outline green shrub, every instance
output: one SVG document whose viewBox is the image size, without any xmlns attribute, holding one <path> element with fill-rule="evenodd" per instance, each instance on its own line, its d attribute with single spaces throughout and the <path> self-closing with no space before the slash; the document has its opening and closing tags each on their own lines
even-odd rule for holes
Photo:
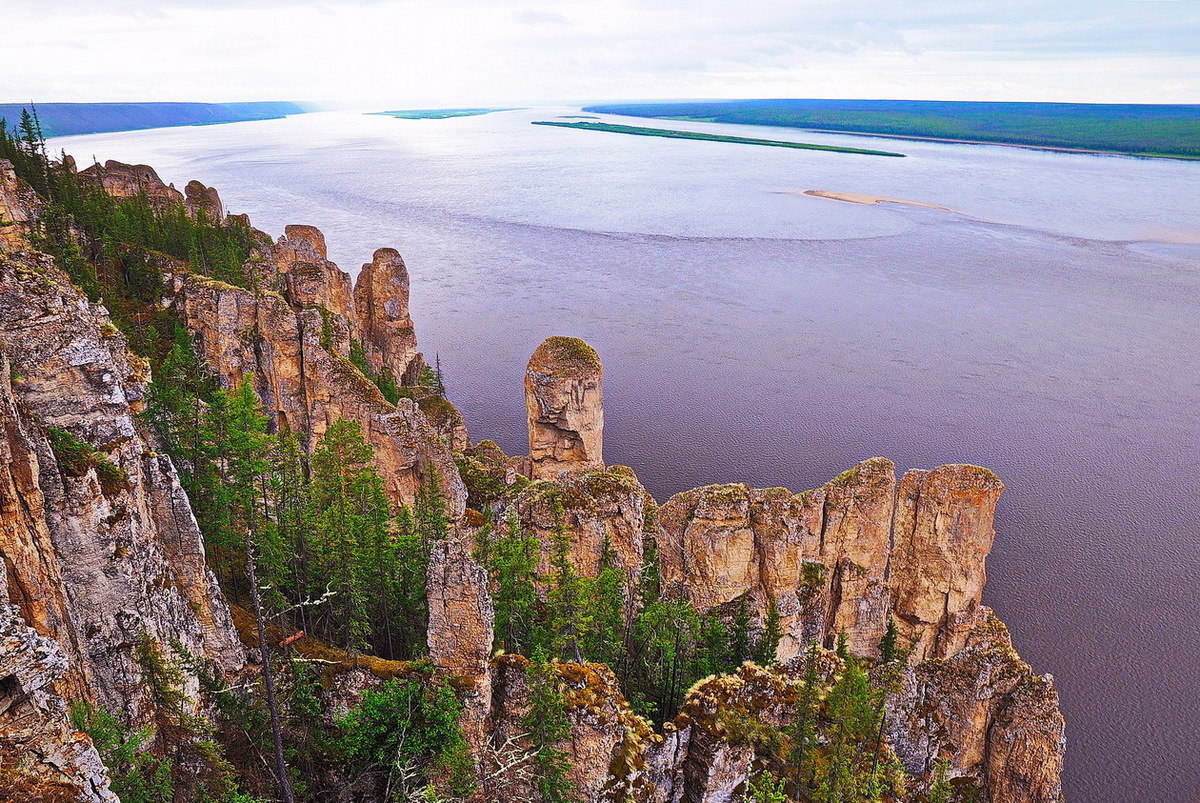
<svg viewBox="0 0 1200 803">
<path fill-rule="evenodd" d="M 52 450 L 60 469 L 69 476 L 82 477 L 90 470 L 94 470 L 100 483 L 102 491 L 108 497 L 128 488 L 129 478 L 126 472 L 97 450 L 65 430 L 51 427 L 46 430 Z"/>
<path fill-rule="evenodd" d="M 351 777 L 370 776 L 413 785 L 413 791 L 432 785 L 440 791 L 461 797 L 471 793 L 473 786 L 472 767 L 467 747 L 458 727 L 461 705 L 448 685 L 430 685 L 414 679 L 393 679 L 364 695 L 362 702 L 338 722 L 340 747 Z"/>
</svg>

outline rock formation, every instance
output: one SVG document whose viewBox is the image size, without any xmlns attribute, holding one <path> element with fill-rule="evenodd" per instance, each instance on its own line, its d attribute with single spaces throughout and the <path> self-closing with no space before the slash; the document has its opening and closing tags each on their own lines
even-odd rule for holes
<svg viewBox="0 0 1200 803">
<path fill-rule="evenodd" d="M 988 608 L 979 608 L 959 651 L 949 657 L 919 662 L 904 675 L 900 693 L 889 703 L 891 740 L 908 771 L 917 776 L 929 774 L 936 759 L 948 759 L 951 777 L 967 779 L 993 803 L 1056 803 L 1062 799 L 1060 778 L 1065 747 L 1064 722 L 1051 676 L 1037 676 L 1013 649 L 1007 630 Z"/>
<path fill-rule="evenodd" d="M 515 498 L 514 505 L 518 518 L 527 532 L 536 536 L 541 546 L 538 574 L 549 576 L 552 572 L 550 557 L 553 553 L 555 532 L 561 530 L 566 536 L 570 561 L 582 576 L 593 577 L 598 574 L 607 552 L 613 566 L 624 573 L 631 587 L 644 564 L 644 525 L 648 495 L 629 467 L 614 467 L 608 470 L 564 475 L 558 480 L 540 480 L 529 485 Z"/>
<path fill-rule="evenodd" d="M 722 608 L 746 595 L 757 620 L 762 623 L 771 604 L 777 607 L 784 636 L 778 648 L 779 661 L 796 656 L 804 643 L 816 639 L 829 646 L 844 631 L 853 654 L 873 657 L 891 615 L 916 660 L 950 655 L 960 649 L 981 600 L 985 559 L 994 539 L 992 520 L 1002 485 L 992 472 L 974 466 L 954 465 L 907 473 L 898 491 L 892 462 L 874 457 L 816 490 L 794 495 L 785 489 L 751 489 L 743 485 L 709 486 L 675 495 L 659 509 L 656 532 L 664 589 L 690 600 L 701 611 Z"/>
<path fill-rule="evenodd" d="M 529 431 L 529 445 L 533 479 L 553 479 L 565 471 L 591 471 L 604 469 L 602 450 L 603 420 L 602 367 L 594 349 L 578 338 L 556 336 L 546 339 L 531 356 L 525 376 L 525 394 Z"/>
<path fill-rule="evenodd" d="M 43 203 L 28 185 L 18 179 L 10 162 L 0 159 L 0 252 L 18 250 L 29 247 L 30 223 L 39 216 Z"/>
<path fill-rule="evenodd" d="M 156 453 L 153 441 L 137 421 L 148 379 L 144 362 L 129 353 L 103 308 L 92 305 L 44 256 L 0 255 L 0 341 L 6 369 L 0 388 L 0 415 L 7 437 L 11 493 L 20 501 L 8 501 L 0 549 L 9 565 L 9 594 L 30 624 L 62 645 L 71 666 L 65 683 L 76 698 L 97 700 L 113 710 L 128 710 L 137 722 L 149 722 L 154 713 L 135 647 L 145 637 L 161 647 L 174 643 L 232 673 L 244 662 L 223 597 L 205 563 L 202 539 L 170 459 Z"/>
<path fill-rule="evenodd" d="M 349 277 L 326 259 L 322 233 L 310 226 L 289 226 L 278 243 L 261 247 L 247 267 L 254 272 L 259 290 L 250 291 L 188 272 L 182 265 L 168 275 L 168 296 L 195 338 L 199 355 L 226 389 L 249 377 L 277 428 L 303 434 L 312 449 L 331 423 L 343 418 L 360 421 L 365 436 L 374 449 L 377 464 L 394 504 L 412 504 L 423 483 L 436 476 L 449 513 L 456 518 L 464 511 L 466 494 L 449 449 L 453 440 L 466 440 L 460 417 L 449 401 L 428 399 L 424 390 L 391 403 L 350 359 L 354 344 L 362 343 L 363 331 L 382 331 L 380 322 L 372 315 L 361 321 L 356 310 Z M 392 286 L 397 296 L 388 297 L 386 280 L 374 273 L 366 280 L 373 289 L 366 291 L 361 278 L 359 296 L 373 300 L 371 310 L 392 308 L 401 318 L 407 318 L 407 287 Z M 374 343 L 375 352 L 386 365 L 398 363 L 386 348 L 393 343 L 385 338 Z M 420 355 L 409 353 L 409 363 L 419 363 Z"/>
<path fill-rule="evenodd" d="M 993 472 L 977 466 L 950 465 L 930 471 L 912 470 L 906 473 L 900 483 L 893 535 L 891 582 L 893 590 L 893 609 L 899 629 L 919 659 L 950 657 L 962 650 L 975 621 L 986 577 L 984 564 L 994 539 L 993 518 L 1003 485 Z"/>
<path fill-rule="evenodd" d="M 4 560 L 0 560 L 0 768 L 6 775 L 0 782 L 0 794 L 15 790 L 2 787 L 7 780 L 27 792 L 35 790 L 47 799 L 78 800 L 88 803 L 117 803 L 117 797 L 110 791 L 108 771 L 88 737 L 77 731 L 69 722 L 66 703 L 52 688 L 67 670 L 67 658 L 60 646 L 28 625 L 6 596 L 8 585 Z"/>
<path fill-rule="evenodd" d="M 191 216 L 197 219 L 202 219 L 210 223 L 223 224 L 225 220 L 225 212 L 217 190 L 193 179 L 185 187 L 185 207 Z"/>
<path fill-rule="evenodd" d="M 357 312 L 362 323 L 362 338 L 367 360 L 376 373 L 387 371 L 398 382 L 409 385 L 416 384 L 423 362 L 420 357 L 408 307 L 409 295 L 409 277 L 405 263 L 398 252 L 389 248 L 380 248 L 374 254 L 371 262 L 363 265 L 354 287 L 354 300 Z"/>
<path fill-rule="evenodd" d="M 103 166 L 98 163 L 78 172 L 79 177 L 86 182 L 99 187 L 113 197 L 133 197 L 143 193 L 154 207 L 165 210 L 171 206 L 184 204 L 185 196 L 172 186 L 164 184 L 154 169 L 147 165 L 131 165 L 109 159 Z"/>
<path fill-rule="evenodd" d="M 843 633 L 848 654 L 874 660 L 891 621 L 904 656 L 886 702 L 884 756 L 907 773 L 906 800 L 922 800 L 942 760 L 963 797 L 997 803 L 1059 802 L 1065 728 L 1051 677 L 1035 675 L 1015 651 L 1005 627 L 981 601 L 1001 481 L 987 469 L 960 464 L 907 472 L 898 484 L 892 462 L 873 457 L 811 492 L 717 484 L 676 494 L 659 508 L 630 469 L 603 463 L 602 365 L 595 351 L 578 338 L 550 337 L 533 353 L 525 378 L 530 455 L 510 458 L 492 441 L 471 445 L 457 408 L 421 381 L 424 367 L 408 311 L 409 275 L 397 251 L 380 248 L 354 284 L 328 257 L 323 235 L 312 226 L 289 226 L 277 242 L 260 233 L 246 269 L 251 290 L 213 280 L 164 255 L 153 255 L 165 281 L 162 303 L 186 325 L 202 365 L 227 389 L 248 379 L 277 430 L 299 433 L 309 450 L 338 418 L 360 421 L 393 504 L 409 505 L 435 481 L 444 495 L 452 534 L 431 546 L 427 575 L 428 645 L 434 680 L 452 685 L 463 706 L 461 725 L 475 765 L 479 801 L 536 799 L 524 719 L 530 708 L 531 664 L 522 655 L 492 655 L 494 616 L 489 573 L 470 554 L 489 519 L 510 516 L 541 545 L 534 590 L 545 591 L 557 548 L 586 579 L 610 564 L 623 575 L 627 617 L 638 614 L 643 576 L 657 576 L 665 600 L 685 600 L 709 621 L 744 615 L 759 638 L 776 621 L 780 635 L 771 667 L 749 665 L 698 682 L 659 732 L 632 711 L 611 668 L 597 664 L 551 663 L 547 671 L 562 697 L 570 735 L 554 747 L 570 758 L 569 781 L 585 802 L 728 803 L 744 793 L 758 767 L 753 728 L 788 728 L 810 654 L 823 695 L 854 660 L 830 651 Z M 147 363 L 132 354 L 104 308 L 90 302 L 46 256 L 28 251 L 41 205 L 0 161 L 0 767 L 16 751 L 31 782 L 94 803 L 113 801 L 105 769 L 90 741 L 67 724 L 65 698 L 126 712 L 133 726 L 152 723 L 158 713 L 138 644 L 200 657 L 228 680 L 244 670 L 245 654 L 222 594 L 206 565 L 202 539 L 173 465 L 139 421 L 149 382 Z M 340 712 L 385 677 L 420 677 L 418 664 L 341 653 L 298 633 L 270 632 L 269 640 L 338 670 L 323 692 Z M 230 221 L 215 190 L 193 181 L 182 196 L 147 167 L 110 162 L 79 174 L 117 197 L 145 193 L 156 205 L 183 204 L 197 219 Z M 197 679 L 187 675 L 183 693 L 198 714 Z"/>
<path fill-rule="evenodd" d="M 493 636 L 494 616 L 487 572 L 476 563 L 458 537 L 450 537 L 434 546 L 428 569 L 428 592 L 429 615 L 428 642 L 430 659 L 440 677 L 452 679 L 457 689 L 465 697 L 462 724 L 466 741 L 478 755 L 488 740 L 487 720 L 492 704 L 492 683 L 489 665 Z"/>
</svg>

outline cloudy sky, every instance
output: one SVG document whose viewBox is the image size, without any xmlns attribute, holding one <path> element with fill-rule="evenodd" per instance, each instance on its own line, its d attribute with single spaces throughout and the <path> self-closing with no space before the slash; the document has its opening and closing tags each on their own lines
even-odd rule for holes
<svg viewBox="0 0 1200 803">
<path fill-rule="evenodd" d="M 481 104 L 567 100 L 751 97 L 855 97 L 1200 103 L 1200 0 L 609 0 L 2 0 L 4 69 L 0 70 L 0 102 L 287 99 L 397 106 Z"/>
</svg>

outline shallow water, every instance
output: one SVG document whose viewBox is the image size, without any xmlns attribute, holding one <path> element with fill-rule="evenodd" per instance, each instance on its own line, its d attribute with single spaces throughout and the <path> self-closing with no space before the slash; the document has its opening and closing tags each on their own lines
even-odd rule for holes
<svg viewBox="0 0 1200 803">
<path fill-rule="evenodd" d="M 413 275 L 413 313 L 424 350 L 441 358 L 452 397 L 464 410 L 474 438 L 493 437 L 512 452 L 524 451 L 522 376 L 526 359 L 543 336 L 580 335 L 596 346 L 605 361 L 606 459 L 632 465 L 657 497 L 720 480 L 808 489 L 872 454 L 886 455 L 904 468 L 962 461 L 988 465 L 1005 480 L 986 595 L 1035 669 L 1055 674 L 1068 722 L 1067 794 L 1075 801 L 1195 800 L 1200 792 L 1194 749 L 1200 730 L 1196 576 L 1200 573 L 1200 370 L 1200 163 L 1062 154 L 1014 148 L 907 142 L 730 125 L 660 122 L 667 127 L 905 151 L 902 159 L 639 137 L 527 125 L 572 109 L 527 110 L 448 120 L 401 120 L 337 112 L 255 123 L 62 138 L 51 143 L 80 157 L 149 162 L 178 187 L 193 177 L 219 187 L 227 206 L 275 234 L 288 222 L 312 223 L 325 230 L 333 259 L 352 272 L 380 245 L 399 247 Z M 858 192 L 942 205 L 961 213 L 893 205 L 863 206 L 796 194 L 807 189 Z"/>
</svg>

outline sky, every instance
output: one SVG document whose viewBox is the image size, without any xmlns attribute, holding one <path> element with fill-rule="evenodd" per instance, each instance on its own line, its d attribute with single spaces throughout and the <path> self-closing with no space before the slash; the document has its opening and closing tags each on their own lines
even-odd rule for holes
<svg viewBox="0 0 1200 803">
<path fill-rule="evenodd" d="M 0 70 L 0 102 L 295 100 L 393 108 L 598 100 L 801 97 L 1200 103 L 1200 0 L 579 0 L 0 0 L 5 69 Z"/>
</svg>

